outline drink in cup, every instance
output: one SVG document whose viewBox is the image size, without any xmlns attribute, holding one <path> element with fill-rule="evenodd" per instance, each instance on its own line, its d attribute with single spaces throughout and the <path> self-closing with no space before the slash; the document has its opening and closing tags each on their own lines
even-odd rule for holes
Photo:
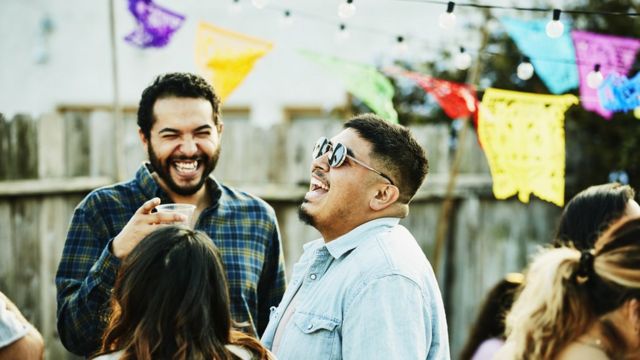
<svg viewBox="0 0 640 360">
<path fill-rule="evenodd" d="M 177 213 L 184 215 L 186 217 L 186 221 L 182 222 L 177 221 L 175 224 L 182 224 L 187 226 L 192 227 L 193 215 L 196 207 L 195 205 L 179 203 L 172 203 L 170 204 L 162 204 L 155 207 L 158 212 L 162 212 Z"/>
</svg>

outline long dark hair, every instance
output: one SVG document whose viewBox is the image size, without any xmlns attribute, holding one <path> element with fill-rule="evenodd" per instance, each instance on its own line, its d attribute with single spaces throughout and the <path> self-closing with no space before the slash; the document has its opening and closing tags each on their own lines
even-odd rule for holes
<svg viewBox="0 0 640 360">
<path fill-rule="evenodd" d="M 595 242 L 599 235 L 613 222 L 619 219 L 624 215 L 628 202 L 634 198 L 635 192 L 630 186 L 617 183 L 609 183 L 590 187 L 575 195 L 566 205 L 561 216 L 553 244 L 557 247 L 571 243 L 579 250 L 593 248 Z"/>
<path fill-rule="evenodd" d="M 473 325 L 469 336 L 460 356 L 460 360 L 470 360 L 483 341 L 494 338 L 505 339 L 505 319 L 506 313 L 510 308 L 513 303 L 515 295 L 523 280 L 523 275 L 519 273 L 510 273 L 492 288 L 487 294 Z"/>
<path fill-rule="evenodd" d="M 205 233 L 180 226 L 165 226 L 145 237 L 125 259 L 118 273 L 112 296 L 112 311 L 99 354 L 125 350 L 122 359 L 146 360 L 151 359 L 236 359 L 228 350 L 224 345 L 235 344 L 243 346 L 255 354 L 257 359 L 267 359 L 267 351 L 257 340 L 232 329 L 227 281 L 221 258 L 211 239 Z"/>
</svg>

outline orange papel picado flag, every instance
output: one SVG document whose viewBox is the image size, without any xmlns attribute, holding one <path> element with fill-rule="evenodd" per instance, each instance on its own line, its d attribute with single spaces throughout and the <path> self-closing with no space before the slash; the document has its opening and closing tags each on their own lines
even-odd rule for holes
<svg viewBox="0 0 640 360">
<path fill-rule="evenodd" d="M 211 81 L 221 101 L 225 100 L 244 79 L 252 69 L 256 61 L 270 51 L 273 46 L 270 42 L 221 28 L 205 22 L 200 22 L 197 32 L 195 50 L 195 56 L 197 65 L 207 79 Z"/>
<path fill-rule="evenodd" d="M 573 104 L 578 104 L 578 98 L 572 95 L 542 95 L 489 88 L 485 92 L 480 107 L 478 125 L 478 133 L 489 163 L 493 181 L 493 192 L 497 199 L 505 199 L 517 193 L 520 201 L 528 203 L 531 192 L 542 199 L 560 206 L 564 205 L 565 169 L 565 144 L 564 121 L 566 110 Z"/>
</svg>

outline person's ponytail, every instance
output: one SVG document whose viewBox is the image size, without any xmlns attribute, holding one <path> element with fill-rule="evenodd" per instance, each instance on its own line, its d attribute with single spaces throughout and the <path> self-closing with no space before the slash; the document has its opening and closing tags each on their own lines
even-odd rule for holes
<svg viewBox="0 0 640 360">
<path fill-rule="evenodd" d="M 570 342 L 585 331 L 587 327 L 592 321 L 594 316 L 590 312 L 585 293 L 576 275 L 584 264 L 584 258 L 581 265 L 581 254 L 578 250 L 570 248 L 558 248 L 554 249 L 544 249 L 535 258 L 528 269 L 523 289 L 506 318 L 506 328 L 508 356 L 504 358 L 521 360 L 530 359 L 552 359 Z"/>
</svg>

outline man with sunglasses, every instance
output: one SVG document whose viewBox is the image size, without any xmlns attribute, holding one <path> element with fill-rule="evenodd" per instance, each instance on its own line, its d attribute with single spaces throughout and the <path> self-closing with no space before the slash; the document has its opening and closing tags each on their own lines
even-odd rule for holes
<svg viewBox="0 0 640 360">
<path fill-rule="evenodd" d="M 299 212 L 301 219 L 318 230 L 323 237 L 305 245 L 302 257 L 294 267 L 292 279 L 279 306 L 272 309 L 270 321 L 261 340 L 280 359 L 450 359 L 447 328 L 441 296 L 432 268 L 413 236 L 398 222 L 408 214 L 410 202 L 426 176 L 428 165 L 424 151 L 406 128 L 386 122 L 375 115 L 359 115 L 345 123 L 344 130 L 331 139 L 320 138 L 314 147 L 310 186 Z"/>
</svg>

